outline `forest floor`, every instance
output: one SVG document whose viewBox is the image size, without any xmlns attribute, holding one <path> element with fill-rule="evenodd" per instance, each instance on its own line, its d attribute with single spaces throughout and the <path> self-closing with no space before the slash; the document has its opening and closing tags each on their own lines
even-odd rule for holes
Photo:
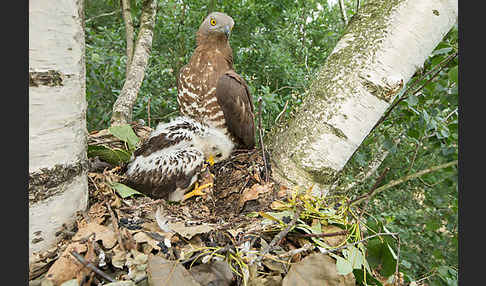
<svg viewBox="0 0 486 286">
<path fill-rule="evenodd" d="M 88 173 L 89 185 L 88 210 L 77 214 L 75 223 L 58 232 L 60 240 L 56 246 L 43 253 L 37 253 L 29 268 L 29 285 L 63 285 L 157 286 L 166 285 L 298 285 L 357 285 L 353 273 L 339 275 L 334 254 L 321 247 L 333 248 L 338 252 L 351 236 L 342 220 L 339 224 L 324 223 L 324 217 L 313 217 L 313 211 L 346 216 L 339 201 L 331 200 L 316 208 L 319 202 L 305 191 L 298 192 L 279 185 L 272 179 L 268 153 L 264 158 L 260 149 L 248 150 L 238 150 L 228 159 L 208 168 L 200 181 L 200 185 L 211 183 L 205 190 L 205 195 L 194 197 L 178 203 L 136 195 L 125 196 L 116 191 L 113 184 L 123 181 L 123 166 L 106 167 L 101 170 L 92 170 Z M 317 225 L 318 235 L 312 231 Z"/>
</svg>

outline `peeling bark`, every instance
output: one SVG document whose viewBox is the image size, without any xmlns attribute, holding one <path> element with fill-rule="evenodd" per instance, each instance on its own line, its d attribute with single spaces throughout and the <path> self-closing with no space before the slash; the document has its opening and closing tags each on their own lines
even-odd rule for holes
<svg viewBox="0 0 486 286">
<path fill-rule="evenodd" d="M 314 185 L 315 194 L 325 194 L 349 159 L 397 95 L 457 20 L 457 0 L 391 0 L 387 1 L 373 0 L 362 5 L 359 12 L 350 22 L 345 33 L 329 56 L 307 91 L 302 104 L 291 115 L 286 123 L 275 127 L 269 135 L 267 145 L 272 153 L 274 175 L 279 182 L 290 187 L 300 186 L 307 188 Z"/>
<path fill-rule="evenodd" d="M 143 6 L 141 18 L 141 23 L 131 64 L 122 90 L 113 107 L 113 111 L 111 121 L 111 125 L 121 125 L 129 123 L 132 119 L 132 110 L 145 74 L 145 69 L 148 63 L 149 58 L 152 45 L 153 33 L 154 28 L 157 2 L 154 0 L 145 0 Z"/>
</svg>

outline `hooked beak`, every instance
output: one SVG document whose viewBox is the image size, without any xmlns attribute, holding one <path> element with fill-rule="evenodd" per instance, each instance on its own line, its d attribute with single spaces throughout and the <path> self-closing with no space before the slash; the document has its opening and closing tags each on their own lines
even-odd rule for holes
<svg viewBox="0 0 486 286">
<path fill-rule="evenodd" d="M 207 162 L 211 165 L 209 166 L 213 166 L 215 162 L 214 163 L 214 158 L 211 154 L 208 159 L 207 158 Z"/>
<path fill-rule="evenodd" d="M 228 38 L 230 37 L 231 29 L 229 26 L 230 25 L 225 25 L 223 28 L 223 32 L 224 32 L 227 38 Z"/>
</svg>

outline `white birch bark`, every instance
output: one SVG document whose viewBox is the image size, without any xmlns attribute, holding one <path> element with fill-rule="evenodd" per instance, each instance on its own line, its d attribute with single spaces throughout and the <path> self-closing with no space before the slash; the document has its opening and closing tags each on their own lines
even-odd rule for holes
<svg viewBox="0 0 486 286">
<path fill-rule="evenodd" d="M 368 134 L 406 82 L 408 82 L 418 67 L 422 66 L 429 55 L 457 20 L 458 0 L 370 0 L 361 6 L 359 12 L 350 22 L 345 33 L 329 56 L 308 90 L 301 106 L 295 110 L 287 122 L 273 129 L 269 137 L 268 147 L 272 152 L 272 168 L 274 177 L 283 184 L 292 187 L 300 186 L 307 188 L 313 185 L 315 193 L 325 193 L 343 167 Z"/>
<path fill-rule="evenodd" d="M 132 119 L 132 110 L 142 83 L 149 58 L 152 45 L 153 33 L 155 24 L 157 1 L 153 0 L 145 0 L 140 22 L 140 29 L 138 34 L 134 52 L 122 91 L 113 106 L 113 111 L 111 121 L 111 125 L 120 125 L 129 123 Z"/>
<path fill-rule="evenodd" d="M 29 2 L 29 190 L 29 258 L 34 252 L 46 250 L 56 242 L 55 233 L 61 229 L 63 224 L 69 225 L 75 219 L 75 212 L 86 208 L 88 195 L 87 191 L 86 124 L 84 23 L 84 0 L 65 0 L 59 1 L 37 0 Z"/>
</svg>

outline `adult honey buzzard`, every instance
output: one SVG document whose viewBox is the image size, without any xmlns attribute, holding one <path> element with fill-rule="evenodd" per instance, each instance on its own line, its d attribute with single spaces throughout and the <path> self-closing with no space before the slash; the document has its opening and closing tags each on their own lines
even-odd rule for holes
<svg viewBox="0 0 486 286">
<path fill-rule="evenodd" d="M 220 12 L 214 12 L 209 14 L 200 26 L 196 34 L 197 46 L 189 62 L 180 69 L 178 80 L 178 95 L 177 100 L 182 114 L 214 127 L 221 128 L 237 146 L 249 149 L 254 148 L 255 142 L 254 109 L 252 97 L 244 79 L 233 70 L 233 58 L 232 51 L 228 40 L 235 21 L 229 16 Z"/>
<path fill-rule="evenodd" d="M 193 192 L 184 195 L 196 182 L 207 160 L 212 164 L 223 160 L 229 157 L 233 149 L 234 145 L 230 138 L 224 134 L 222 130 L 208 126 L 187 117 L 178 117 L 170 122 L 159 124 L 144 143 L 134 151 L 133 156 L 127 167 L 126 176 L 128 185 L 154 198 L 163 198 L 173 201 L 178 201 L 189 198 L 193 195 L 200 195 L 203 186 L 196 186 Z"/>
</svg>

